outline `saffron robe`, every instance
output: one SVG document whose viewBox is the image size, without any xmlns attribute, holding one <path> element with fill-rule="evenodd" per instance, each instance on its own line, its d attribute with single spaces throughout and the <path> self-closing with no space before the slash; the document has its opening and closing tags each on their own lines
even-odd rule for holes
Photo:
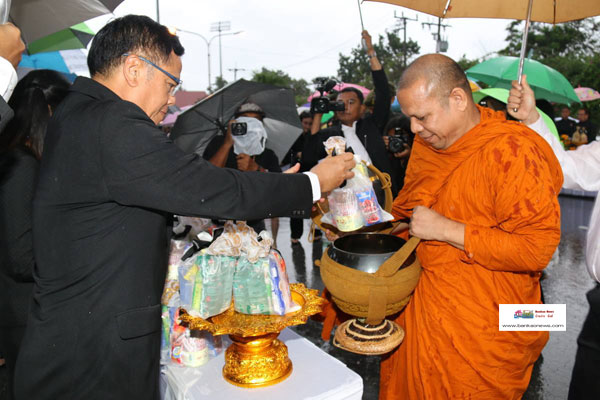
<svg viewBox="0 0 600 400">
<path fill-rule="evenodd" d="M 381 371 L 380 399 L 520 399 L 528 385 L 533 365 L 549 337 L 548 332 L 521 332 L 499 331 L 499 304 L 507 303 L 540 304 L 539 278 L 560 241 L 560 210 L 557 198 L 563 179 L 560 167 L 551 149 L 543 139 L 521 123 L 506 120 L 502 113 L 479 107 L 481 122 L 445 150 L 435 150 L 417 136 L 411 154 L 404 187 L 394 202 L 393 213 L 396 218 L 407 218 L 416 205 L 427 206 L 448 218 L 465 224 L 464 251 L 442 242 L 423 241 L 416 250 L 423 269 L 420 279 L 410 302 L 397 320 L 405 329 L 406 335 L 401 346 L 382 360 Z"/>
</svg>

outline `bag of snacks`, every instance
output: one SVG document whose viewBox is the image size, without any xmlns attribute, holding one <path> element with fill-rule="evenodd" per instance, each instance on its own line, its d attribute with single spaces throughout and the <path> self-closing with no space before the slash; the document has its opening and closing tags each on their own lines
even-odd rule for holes
<svg viewBox="0 0 600 400">
<path fill-rule="evenodd" d="M 283 259 L 277 250 L 272 250 L 267 257 L 259 258 L 255 263 L 243 256 L 239 260 L 234 276 L 233 285 L 234 307 L 237 312 L 249 314 L 283 315 L 294 310 L 285 263 Z"/>
</svg>

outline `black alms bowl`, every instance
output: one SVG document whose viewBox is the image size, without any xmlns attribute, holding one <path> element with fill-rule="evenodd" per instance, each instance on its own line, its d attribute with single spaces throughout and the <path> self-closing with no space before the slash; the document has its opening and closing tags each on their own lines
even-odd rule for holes
<svg viewBox="0 0 600 400">
<path fill-rule="evenodd" d="M 357 233 L 344 236 L 335 240 L 331 246 L 327 250 L 330 258 L 334 261 L 347 267 L 369 273 L 375 273 L 382 264 L 406 243 L 405 240 L 393 235 L 374 233 Z M 414 260 L 414 254 L 411 255 L 404 265 L 410 265 Z"/>
</svg>

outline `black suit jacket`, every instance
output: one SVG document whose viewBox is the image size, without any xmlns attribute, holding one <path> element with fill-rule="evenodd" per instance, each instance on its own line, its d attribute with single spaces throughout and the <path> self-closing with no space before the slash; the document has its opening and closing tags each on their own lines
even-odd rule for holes
<svg viewBox="0 0 600 400">
<path fill-rule="evenodd" d="M 213 166 L 195 154 L 186 154 L 174 145 L 137 105 L 123 100 L 101 84 L 86 78 L 77 78 L 71 92 L 59 106 L 49 124 L 34 203 L 34 244 L 36 261 L 34 299 L 16 371 L 16 392 L 19 399 L 158 399 L 160 336 L 160 301 L 167 265 L 166 215 L 172 214 L 235 219 L 256 219 L 268 216 L 294 216 L 308 214 L 312 205 L 311 185 L 307 176 L 261 173 L 245 173 Z"/>
<path fill-rule="evenodd" d="M 391 98 L 389 91 L 387 78 L 383 70 L 372 71 L 375 90 L 375 104 L 373 114 L 369 113 L 357 121 L 356 130 L 356 134 L 368 153 L 374 166 L 381 171 L 389 174 L 392 179 L 392 188 L 394 195 L 397 193 L 396 174 L 392 167 L 390 160 L 389 153 L 385 147 L 382 131 L 389 117 Z M 329 137 L 336 136 L 344 136 L 343 132 L 340 125 L 335 126 L 324 129 L 313 135 L 306 135 L 302 156 L 302 166 L 303 170 L 309 170 L 327 155 L 323 144 Z"/>
<path fill-rule="evenodd" d="M 7 103 L 1 95 L 0 97 L 0 133 L 2 132 L 8 123 L 12 118 L 14 114 L 12 109 L 9 107 Z"/>
</svg>

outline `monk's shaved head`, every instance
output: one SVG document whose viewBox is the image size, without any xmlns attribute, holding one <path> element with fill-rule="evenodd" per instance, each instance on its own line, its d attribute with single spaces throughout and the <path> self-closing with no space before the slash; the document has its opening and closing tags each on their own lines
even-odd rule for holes
<svg viewBox="0 0 600 400">
<path fill-rule="evenodd" d="M 449 97 L 453 89 L 458 88 L 464 90 L 466 94 L 471 94 L 470 85 L 464 72 L 461 68 L 455 61 L 448 57 L 440 54 L 428 54 L 418 58 L 411 63 L 403 73 L 398 84 L 398 91 L 408 88 L 420 81 L 424 82 L 429 96 L 437 97 L 442 105 L 447 105 Z"/>
</svg>

